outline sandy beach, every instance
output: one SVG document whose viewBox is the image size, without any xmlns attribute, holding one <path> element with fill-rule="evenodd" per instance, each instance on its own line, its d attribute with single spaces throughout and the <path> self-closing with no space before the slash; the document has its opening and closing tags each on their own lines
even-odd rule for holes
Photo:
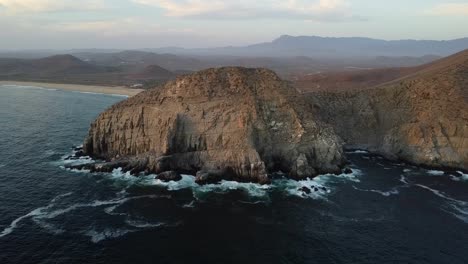
<svg viewBox="0 0 468 264">
<path fill-rule="evenodd" d="M 34 82 L 8 81 L 0 81 L 0 85 L 10 85 L 27 86 L 31 86 L 45 88 L 72 91 L 87 92 L 91 93 L 112 94 L 129 96 L 133 96 L 143 91 L 142 89 L 132 89 L 120 86 L 113 87 L 111 86 L 103 86 L 87 85 L 65 84 L 50 83 Z"/>
</svg>

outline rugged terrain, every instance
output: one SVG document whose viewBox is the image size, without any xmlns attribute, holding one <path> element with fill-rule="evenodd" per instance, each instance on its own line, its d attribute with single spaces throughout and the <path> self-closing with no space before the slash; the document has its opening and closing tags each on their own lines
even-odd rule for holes
<svg viewBox="0 0 468 264">
<path fill-rule="evenodd" d="M 176 79 L 157 89 L 149 90 L 114 106 L 100 115 L 92 125 L 84 145 L 84 153 L 104 160 L 108 163 L 91 165 L 93 170 L 109 170 L 115 167 L 122 167 L 135 173 L 143 171 L 157 173 L 176 170 L 180 172 L 197 173 L 197 180 L 202 183 L 226 179 L 234 179 L 240 181 L 267 182 L 269 173 L 282 172 L 293 178 L 303 178 L 315 176 L 320 173 L 339 172 L 344 162 L 342 150 L 342 143 L 330 127 L 315 118 L 314 112 L 296 90 L 283 81 L 273 72 L 265 69 L 229 68 L 210 69 Z"/>
<path fill-rule="evenodd" d="M 400 79 L 371 88 L 366 89 L 326 91 L 307 93 L 309 100 L 325 122 L 330 123 L 345 142 L 347 147 L 364 149 L 379 153 L 391 158 L 398 158 L 419 164 L 437 167 L 450 167 L 468 169 L 468 50 L 424 66 L 418 71 Z"/>
</svg>

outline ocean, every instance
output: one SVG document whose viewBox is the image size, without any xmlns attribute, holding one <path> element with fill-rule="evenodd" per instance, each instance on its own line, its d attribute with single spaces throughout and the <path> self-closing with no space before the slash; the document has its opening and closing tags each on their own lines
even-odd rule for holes
<svg viewBox="0 0 468 264">
<path fill-rule="evenodd" d="M 92 173 L 65 169 L 65 164 L 72 162 L 89 162 L 89 160 L 67 161 L 66 157 L 72 154 L 75 147 L 81 145 L 91 122 L 104 110 L 125 97 L 18 86 L 0 86 L 0 263 L 217 263 L 410 263 L 468 263 L 468 175 L 461 172 L 431 170 L 385 159 L 360 150 L 347 153 L 354 173 L 339 175 L 323 175 L 310 180 L 298 181 L 279 179 L 268 185 L 228 182 L 212 185 L 198 186 L 191 176 L 185 174 L 181 182 L 162 183 L 153 176 L 137 177 L 115 170 L 111 173 Z M 304 186 L 312 188 L 310 195 L 299 190 Z"/>
</svg>

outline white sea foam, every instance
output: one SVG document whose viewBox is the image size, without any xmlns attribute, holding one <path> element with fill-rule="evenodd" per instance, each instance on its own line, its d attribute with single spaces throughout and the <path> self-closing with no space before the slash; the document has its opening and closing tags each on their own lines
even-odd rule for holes
<svg viewBox="0 0 468 264">
<path fill-rule="evenodd" d="M 425 189 L 431 192 L 437 196 L 447 201 L 448 201 L 449 206 L 452 210 L 441 209 L 457 218 L 466 223 L 468 223 L 468 202 L 466 201 L 459 200 L 449 196 L 446 194 L 440 191 L 421 184 L 414 185 L 424 189 Z"/>
<path fill-rule="evenodd" d="M 185 208 L 194 208 L 195 206 L 195 201 L 190 201 L 192 202 L 183 205 L 182 207 Z"/>
<path fill-rule="evenodd" d="M 8 235 L 11 234 L 21 221 L 30 217 L 34 216 L 41 215 L 43 210 L 47 208 L 48 207 L 41 207 L 36 209 L 35 209 L 27 214 L 20 217 L 16 219 L 6 228 L 0 233 L 0 238 Z"/>
<path fill-rule="evenodd" d="M 133 227 L 145 229 L 154 228 L 160 227 L 165 225 L 166 224 L 162 222 L 152 223 L 145 221 L 140 220 L 136 220 L 126 219 L 125 222 L 128 225 Z"/>
<path fill-rule="evenodd" d="M 457 181 L 468 181 L 468 174 L 466 174 L 461 171 L 457 171 L 457 172 L 460 176 L 458 177 L 456 176 L 452 176 L 452 180 L 453 179 Z"/>
<path fill-rule="evenodd" d="M 185 189 L 192 188 L 196 188 L 200 186 L 195 181 L 195 177 L 188 175 L 182 175 L 181 174 L 182 178 L 180 181 L 174 182 L 176 181 L 164 182 L 159 179 L 155 178 L 155 175 L 150 175 L 147 179 L 142 181 L 141 183 L 145 185 L 154 185 L 164 187 L 171 191 L 175 191 Z"/>
<path fill-rule="evenodd" d="M 196 190 L 202 192 L 220 192 L 224 193 L 233 190 L 242 190 L 249 194 L 249 196 L 254 197 L 264 197 L 267 193 L 267 191 L 272 187 L 269 185 L 264 185 L 253 183 L 245 183 L 233 181 L 222 181 L 218 184 L 212 184 L 197 186 Z"/>
<path fill-rule="evenodd" d="M 383 196 L 388 197 L 394 195 L 398 195 L 399 193 L 398 187 L 392 188 L 392 189 L 388 191 L 384 191 L 372 189 L 361 189 L 354 186 L 352 187 L 358 191 L 369 192 L 377 193 Z"/>
<path fill-rule="evenodd" d="M 121 237 L 131 232 L 135 232 L 135 230 L 123 229 L 115 229 L 107 228 L 101 231 L 97 231 L 96 229 L 92 229 L 84 233 L 85 235 L 90 237 L 92 242 L 94 243 L 98 243 L 105 240 L 110 239 Z"/>
<path fill-rule="evenodd" d="M 445 174 L 445 172 L 444 171 L 436 170 L 427 170 L 427 172 L 429 175 L 436 176 L 441 176 Z"/>
<path fill-rule="evenodd" d="M 32 217 L 32 220 L 43 229 L 52 234 L 56 235 L 64 233 L 65 231 L 64 229 L 60 228 L 53 224 L 49 223 L 42 219 L 36 217 Z"/>
<path fill-rule="evenodd" d="M 463 201 L 455 199 L 440 191 L 439 190 L 433 189 L 425 185 L 419 184 L 415 184 L 415 186 L 417 186 L 421 188 L 425 189 L 446 200 L 461 204 L 462 205 L 468 205 L 468 202 Z"/>
<path fill-rule="evenodd" d="M 233 190 L 242 190 L 247 193 L 250 197 L 259 198 L 268 196 L 268 193 L 273 190 L 283 190 L 285 194 L 295 196 L 306 198 L 322 198 L 327 194 L 331 192 L 330 187 L 326 187 L 328 181 L 338 181 L 342 180 L 347 181 L 360 182 L 359 178 L 363 172 L 357 169 L 353 169 L 351 174 L 332 175 L 332 174 L 320 175 L 312 179 L 308 179 L 299 181 L 287 179 L 273 180 L 270 185 L 263 185 L 255 183 L 245 183 L 233 181 L 222 181 L 218 184 L 198 185 L 195 181 L 195 177 L 188 175 L 182 175 L 182 180 L 175 182 L 164 182 L 158 179 L 155 179 L 155 175 L 149 176 L 138 182 L 139 184 L 160 186 L 166 188 L 170 191 L 175 191 L 185 189 L 192 189 L 195 197 L 199 197 L 196 194 L 213 192 L 224 193 Z M 301 189 L 302 187 L 306 187 L 312 190 L 310 194 L 305 194 Z M 319 191 L 314 191 L 316 186 Z M 325 187 L 326 191 L 322 188 Z"/>
<path fill-rule="evenodd" d="M 12 221 L 8 227 L 3 230 L 0 234 L 0 238 L 10 234 L 16 229 L 19 223 L 25 219 L 32 217 L 44 215 L 46 210 L 51 208 L 53 207 L 55 202 L 64 197 L 68 196 L 72 194 L 72 192 L 71 192 L 59 195 L 52 199 L 49 205 L 42 207 L 37 208 L 26 214 Z"/>
<path fill-rule="evenodd" d="M 48 88 L 37 86 L 21 85 L 16 85 L 10 84 L 12 85 L 0 85 L 3 87 L 12 88 L 29 89 L 37 89 L 51 91 L 58 91 L 58 89 Z"/>
<path fill-rule="evenodd" d="M 363 150 L 355 150 L 353 151 L 348 151 L 345 153 L 352 154 L 367 154 L 370 152 Z"/>
<path fill-rule="evenodd" d="M 97 200 L 90 203 L 79 203 L 71 205 L 68 207 L 48 212 L 39 216 L 41 218 L 52 219 L 72 211 L 82 208 L 99 207 L 109 205 L 121 205 L 127 202 L 132 200 L 145 199 L 153 199 L 160 198 L 160 195 L 144 195 L 140 196 L 126 197 L 124 198 L 107 200 L 101 201 L 102 200 Z"/>
<path fill-rule="evenodd" d="M 80 157 L 77 159 L 65 159 L 69 156 L 68 155 L 64 157 L 63 158 L 60 162 L 61 163 L 64 165 L 80 165 L 87 164 L 95 162 L 91 157 L 87 156 Z"/>
<path fill-rule="evenodd" d="M 400 182 L 402 182 L 406 184 L 409 184 L 407 179 L 404 175 L 400 175 Z"/>
<path fill-rule="evenodd" d="M 456 204 L 451 204 L 451 207 L 456 211 L 454 212 L 447 212 L 450 213 L 457 218 L 466 223 L 468 223 L 468 207 L 466 206 L 460 206 Z"/>
<path fill-rule="evenodd" d="M 84 94 L 101 95 L 105 95 L 119 97 L 127 98 L 129 97 L 128 95 L 116 94 L 101 93 L 95 92 L 78 91 L 71 91 L 71 92 Z"/>
<path fill-rule="evenodd" d="M 33 210 L 27 214 L 20 217 L 16 219 L 6 228 L 0 233 L 0 238 L 12 233 L 21 221 L 28 218 L 32 218 L 40 226 L 54 233 L 59 233 L 63 231 L 46 222 L 47 220 L 52 219 L 75 210 L 82 208 L 99 207 L 109 205 L 114 205 L 112 210 L 106 208 L 105 211 L 111 211 L 123 204 L 131 200 L 142 199 L 146 198 L 153 199 L 168 196 L 152 195 L 146 195 L 107 200 L 101 201 L 102 200 L 97 200 L 90 203 L 79 203 L 73 204 L 65 208 L 54 209 L 56 202 L 63 197 L 71 195 L 73 193 L 67 193 L 58 196 L 51 200 L 51 202 L 46 206 L 37 208 Z"/>
</svg>

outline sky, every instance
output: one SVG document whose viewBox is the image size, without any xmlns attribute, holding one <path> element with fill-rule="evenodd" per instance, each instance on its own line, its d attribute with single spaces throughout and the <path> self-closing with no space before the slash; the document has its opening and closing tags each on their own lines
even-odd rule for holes
<svg viewBox="0 0 468 264">
<path fill-rule="evenodd" d="M 444 40 L 468 37 L 468 0 L 298 0 L 102 0 L 0 0 L 0 49 L 68 49 L 91 48 L 152 48 L 173 46 L 189 48 L 227 46 L 238 46 L 270 41 L 282 35 L 308 35 L 332 37 L 368 37 L 391 40 L 400 39 L 423 39 Z"/>
</svg>

